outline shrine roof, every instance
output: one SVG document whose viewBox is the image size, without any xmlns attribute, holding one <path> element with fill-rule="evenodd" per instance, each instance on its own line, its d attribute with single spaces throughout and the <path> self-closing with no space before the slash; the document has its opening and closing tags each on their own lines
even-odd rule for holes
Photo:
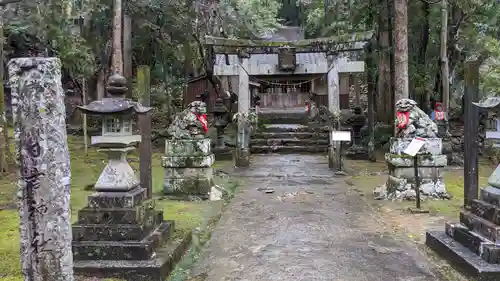
<svg viewBox="0 0 500 281">
<path fill-rule="evenodd" d="M 500 106 L 500 97 L 488 97 L 478 102 L 473 102 L 473 104 L 481 108 L 492 110 L 496 110 L 500 109 L 499 104 Z"/>
</svg>

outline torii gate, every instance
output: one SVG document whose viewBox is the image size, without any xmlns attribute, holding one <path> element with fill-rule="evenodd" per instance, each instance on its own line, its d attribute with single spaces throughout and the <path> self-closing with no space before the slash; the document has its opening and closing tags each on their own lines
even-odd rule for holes
<svg viewBox="0 0 500 281">
<path fill-rule="evenodd" d="M 205 45 L 212 64 L 213 76 L 238 76 L 238 112 L 247 114 L 250 110 L 251 95 L 249 88 L 249 75 L 286 75 L 323 74 L 327 75 L 328 109 L 335 114 L 340 114 L 339 85 L 339 73 L 357 73 L 365 71 L 365 62 L 356 57 L 373 37 L 373 31 L 340 36 L 292 41 L 277 41 L 231 39 L 209 36 L 205 36 Z M 241 166 L 247 166 L 249 162 L 249 135 L 245 135 L 246 140 L 239 140 L 244 145 L 238 145 L 236 149 L 236 165 Z M 323 58 L 315 62 L 303 62 L 296 60 L 300 53 L 319 53 Z M 335 155 L 340 153 L 340 143 L 333 141 L 330 133 L 330 141 L 331 153 L 329 153 L 330 162 L 337 161 Z M 271 61 L 278 61 L 274 64 L 264 64 L 252 59 L 252 54 L 266 54 Z M 218 54 L 233 58 L 221 64 L 216 62 Z M 340 162 L 332 165 L 340 167 Z"/>
</svg>

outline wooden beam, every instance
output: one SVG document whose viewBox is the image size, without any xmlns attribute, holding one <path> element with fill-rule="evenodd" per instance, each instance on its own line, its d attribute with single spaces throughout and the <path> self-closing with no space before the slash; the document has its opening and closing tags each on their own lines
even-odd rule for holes
<svg viewBox="0 0 500 281">
<path fill-rule="evenodd" d="M 319 74 L 327 74 L 330 68 L 326 60 L 322 63 L 312 64 L 299 64 L 294 72 L 290 72 L 280 71 L 276 65 L 272 64 L 259 64 L 251 61 L 251 58 L 246 69 L 249 75 L 289 75 L 291 74 L 296 75 Z M 339 73 L 361 73 L 365 71 L 365 65 L 363 61 L 355 61 L 351 62 L 344 62 L 336 66 Z M 218 64 L 214 66 L 214 75 L 221 76 L 239 75 L 240 71 L 240 68 L 238 64 L 224 65 L 226 64 Z"/>
</svg>

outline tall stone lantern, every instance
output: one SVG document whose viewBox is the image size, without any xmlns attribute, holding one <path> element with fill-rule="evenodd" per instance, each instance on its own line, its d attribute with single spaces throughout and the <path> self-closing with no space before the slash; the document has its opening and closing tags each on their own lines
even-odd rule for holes
<svg viewBox="0 0 500 281">
<path fill-rule="evenodd" d="M 154 210 L 154 200 L 146 198 L 146 189 L 142 187 L 132 168 L 127 162 L 126 155 L 141 141 L 141 135 L 133 135 L 133 114 L 146 113 L 152 109 L 124 97 L 127 88 L 125 78 L 116 74 L 109 78 L 107 87 L 108 97 L 78 108 L 87 114 L 102 116 L 102 135 L 92 137 L 92 145 L 108 155 L 108 162 L 98 179 L 94 187 L 97 192 L 89 196 L 87 206 L 78 212 L 78 221 L 72 226 L 73 240 L 74 272 L 80 275 L 96 277 L 115 278 L 130 280 L 164 280 L 174 264 L 179 259 L 190 239 L 185 237 L 183 242 L 172 247 L 168 245 L 164 250 L 158 251 L 168 240 L 169 235 L 173 232 L 174 222 L 163 220 L 163 212 Z"/>
<path fill-rule="evenodd" d="M 133 124 L 133 114 L 138 113 L 147 113 L 151 108 L 147 108 L 136 102 L 123 98 L 127 90 L 125 77 L 115 74 L 109 78 L 107 89 L 109 96 L 99 101 L 95 101 L 85 106 L 79 108 L 87 114 L 102 116 L 102 132 L 100 136 L 93 136 L 91 140 L 92 145 L 98 147 L 100 152 L 105 152 L 108 156 L 108 163 L 102 172 L 95 185 L 95 190 L 100 191 L 128 191 L 137 187 L 140 184 L 133 170 L 126 160 L 126 156 L 128 152 L 135 150 L 135 146 L 141 141 L 141 136 L 133 134 L 132 126 Z"/>
<path fill-rule="evenodd" d="M 226 146 L 225 146 L 223 133 L 225 129 L 228 124 L 228 118 L 229 112 L 228 108 L 224 104 L 224 100 L 221 98 L 216 98 L 213 110 L 214 121 L 214 125 L 217 131 L 217 141 L 213 150 L 214 155 L 215 153 L 216 160 L 231 160 L 232 156 L 230 149 Z"/>
</svg>

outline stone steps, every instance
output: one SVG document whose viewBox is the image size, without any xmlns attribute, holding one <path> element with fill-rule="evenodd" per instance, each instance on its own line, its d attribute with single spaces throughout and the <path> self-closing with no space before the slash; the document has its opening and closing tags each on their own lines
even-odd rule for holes
<svg viewBox="0 0 500 281">
<path fill-rule="evenodd" d="M 73 241 L 72 246 L 74 259 L 79 261 L 92 260 L 147 260 L 151 258 L 154 253 L 169 237 L 173 233 L 174 221 L 164 221 L 159 225 L 157 229 L 153 231 L 141 241 Z"/>
<path fill-rule="evenodd" d="M 329 141 L 324 139 L 310 139 L 288 138 L 269 138 L 267 139 L 252 139 L 250 143 L 252 144 L 250 145 L 261 146 L 311 146 L 324 145 L 328 146 Z"/>
<path fill-rule="evenodd" d="M 297 108 L 299 109 L 287 110 L 271 110 L 261 109 L 259 113 L 259 118 L 263 119 L 267 124 L 306 124 L 309 120 L 304 108 Z"/>
<path fill-rule="evenodd" d="M 271 124 L 273 125 L 268 125 L 263 129 L 252 136 L 250 143 L 250 149 L 251 153 L 261 154 L 270 153 L 292 154 L 311 153 L 326 153 L 328 150 L 329 139 L 328 132 L 328 128 L 312 128 L 308 126 L 300 124 Z"/>
<path fill-rule="evenodd" d="M 303 146 L 256 146 L 252 145 L 250 148 L 251 153 L 256 154 L 278 153 L 285 154 L 291 154 L 312 153 L 327 153 L 328 149 L 328 145 Z"/>
<path fill-rule="evenodd" d="M 324 132 L 270 132 L 267 131 L 263 132 L 256 132 L 253 136 L 254 139 L 269 139 L 273 138 L 274 139 L 315 139 L 328 140 L 328 133 Z"/>
<path fill-rule="evenodd" d="M 328 127 L 320 127 L 312 128 L 306 125 L 298 124 L 273 124 L 269 125 L 266 125 L 264 129 L 260 130 L 263 132 L 270 133 L 280 133 L 295 132 L 324 133 L 328 133 L 329 131 Z"/>
</svg>

